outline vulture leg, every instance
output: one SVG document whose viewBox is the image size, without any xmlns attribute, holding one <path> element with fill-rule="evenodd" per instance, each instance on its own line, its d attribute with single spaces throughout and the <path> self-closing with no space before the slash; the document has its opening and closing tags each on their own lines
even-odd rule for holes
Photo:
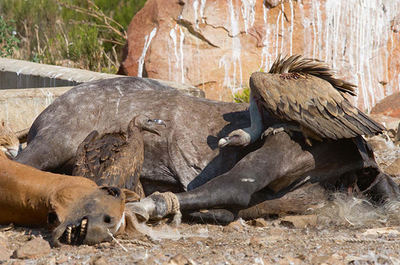
<svg viewBox="0 0 400 265">
<path fill-rule="evenodd" d="M 274 135 L 281 132 L 285 132 L 284 131 L 292 135 L 292 132 L 300 132 L 302 131 L 300 127 L 296 125 L 288 123 L 284 123 L 280 124 L 275 124 L 271 126 L 266 130 L 264 132 L 261 137 L 263 138 L 268 136 L 270 135 Z"/>
</svg>

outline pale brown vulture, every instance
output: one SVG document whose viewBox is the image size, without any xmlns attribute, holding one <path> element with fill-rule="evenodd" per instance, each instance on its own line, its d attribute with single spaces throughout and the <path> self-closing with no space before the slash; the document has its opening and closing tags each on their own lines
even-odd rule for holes
<svg viewBox="0 0 400 265">
<path fill-rule="evenodd" d="M 371 119 L 365 114 L 354 106 L 344 97 L 345 93 L 355 95 L 354 89 L 355 85 L 334 77 L 333 72 L 325 63 L 317 60 L 303 58 L 300 54 L 282 58 L 278 57 L 268 73 L 258 72 L 252 74 L 250 78 L 250 105 L 251 127 L 233 131 L 226 137 L 219 140 L 219 147 L 230 145 L 245 146 L 261 137 L 263 126 L 262 107 L 274 117 L 287 124 L 275 125 L 266 130 L 267 134 L 283 128 L 289 130 L 300 130 L 309 142 L 309 138 L 320 140 L 328 138 L 329 139 L 353 138 L 362 135 L 374 135 L 383 131 L 384 127 Z"/>
<path fill-rule="evenodd" d="M 123 132 L 108 133 L 101 135 L 96 131 L 92 131 L 78 147 L 76 154 L 76 161 L 73 170 L 73 175 L 83 176 L 93 180 L 99 185 L 114 186 L 129 189 L 135 191 L 139 196 L 144 197 L 144 193 L 139 179 L 144 157 L 144 152 L 143 131 L 151 132 L 160 135 L 160 131 L 156 129 L 161 125 L 166 126 L 162 120 L 155 119 L 151 119 L 143 115 L 138 115 L 131 120 L 128 126 L 127 133 Z"/>
</svg>

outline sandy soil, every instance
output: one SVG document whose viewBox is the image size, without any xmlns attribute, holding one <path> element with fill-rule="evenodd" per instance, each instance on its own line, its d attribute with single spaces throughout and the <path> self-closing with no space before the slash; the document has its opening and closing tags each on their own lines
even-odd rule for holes
<svg viewBox="0 0 400 265">
<path fill-rule="evenodd" d="M 282 219 L 269 220 L 259 219 L 254 222 L 239 220 L 225 227 L 217 225 L 194 225 L 182 224 L 176 229 L 169 232 L 171 236 L 180 236 L 180 239 L 170 239 L 152 240 L 147 236 L 139 235 L 133 239 L 118 237 L 120 245 L 114 241 L 93 246 L 64 246 L 60 248 L 52 248 L 50 253 L 35 259 L 19 259 L 14 257 L 6 261 L 5 264 L 318 264 L 322 263 L 331 264 L 400 264 L 400 226 L 384 227 L 384 225 L 369 227 L 353 227 L 349 225 L 321 225 L 311 222 L 304 228 L 295 228 L 293 224 Z M 9 229 L 5 226 L 0 233 L 0 245 L 5 246 L 11 253 L 33 238 L 42 237 L 47 240 L 50 235 L 46 230 L 32 230 L 20 228 Z M 164 225 L 156 225 L 154 229 L 173 229 Z"/>
</svg>

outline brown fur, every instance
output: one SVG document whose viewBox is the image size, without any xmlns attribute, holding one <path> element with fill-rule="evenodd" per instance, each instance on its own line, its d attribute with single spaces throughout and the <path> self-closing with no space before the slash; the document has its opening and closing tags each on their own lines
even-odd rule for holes
<svg viewBox="0 0 400 265">
<path fill-rule="evenodd" d="M 19 141 L 16 135 L 7 124 L 3 121 L 1 121 L 0 124 L 0 151 L 5 152 L 6 152 L 9 157 L 10 155 L 9 151 L 11 150 L 18 151 L 19 143 Z"/>
<path fill-rule="evenodd" d="M 73 242 L 91 244 L 110 239 L 108 229 L 115 234 L 124 230 L 126 225 L 121 226 L 116 232 L 116 225 L 123 216 L 126 200 L 130 201 L 140 199 L 137 195 L 129 191 L 124 191 L 118 196 L 111 194 L 104 188 L 100 188 L 91 180 L 81 177 L 69 176 L 44 172 L 28 166 L 7 159 L 4 154 L 0 152 L 0 225 L 12 223 L 25 226 L 56 226 L 54 242 L 59 244 L 59 239 L 68 225 L 79 225 L 82 218 L 89 218 L 89 223 L 86 238 L 81 242 Z M 110 223 L 104 223 L 103 218 L 107 215 L 112 218 Z M 52 215 L 52 220 L 48 219 Z"/>
</svg>

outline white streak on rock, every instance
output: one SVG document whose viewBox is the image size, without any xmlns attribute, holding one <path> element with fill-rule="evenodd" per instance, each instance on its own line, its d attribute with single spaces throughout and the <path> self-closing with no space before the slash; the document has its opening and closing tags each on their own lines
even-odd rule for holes
<svg viewBox="0 0 400 265">
<path fill-rule="evenodd" d="M 200 9 L 200 16 L 202 20 L 202 23 L 205 23 L 204 14 L 206 4 L 206 0 L 201 0 Z"/>
<path fill-rule="evenodd" d="M 254 25 L 255 17 L 255 8 L 256 0 L 241 0 L 242 4 L 241 7 L 241 11 L 243 19 L 245 32 L 248 33 L 249 23 L 251 27 L 252 26 Z"/>
<path fill-rule="evenodd" d="M 181 28 L 179 28 L 180 34 L 180 58 L 181 76 L 181 81 L 183 84 L 185 80 L 184 75 L 185 74 L 184 69 L 184 54 L 183 50 L 184 40 L 185 36 L 184 33 Z"/>
<path fill-rule="evenodd" d="M 155 35 L 157 31 L 157 30 L 156 26 L 151 32 L 149 36 L 148 34 L 145 38 L 145 41 L 141 56 L 140 57 L 138 61 L 138 77 L 142 77 L 143 73 L 144 60 L 148 49 L 152 40 L 152 39 Z"/>
<path fill-rule="evenodd" d="M 193 3 L 194 16 L 195 28 L 197 29 L 199 28 L 199 24 L 198 11 L 199 4 L 198 0 L 194 0 Z"/>
</svg>

